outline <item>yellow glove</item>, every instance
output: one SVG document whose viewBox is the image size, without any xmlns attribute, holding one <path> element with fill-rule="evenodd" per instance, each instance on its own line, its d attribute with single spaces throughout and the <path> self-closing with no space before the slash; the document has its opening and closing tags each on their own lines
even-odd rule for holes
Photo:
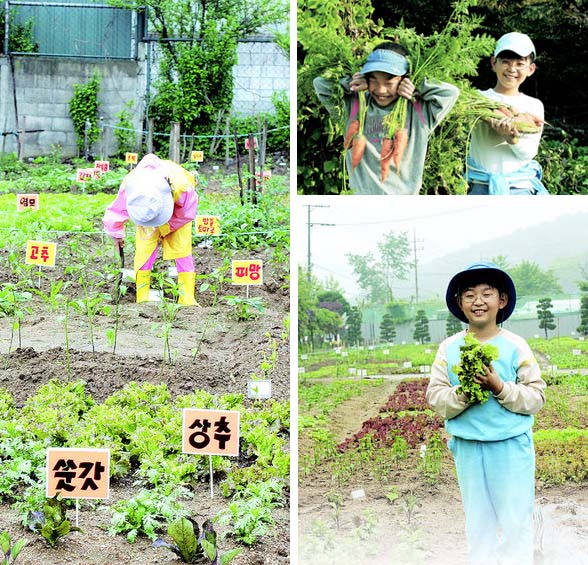
<svg viewBox="0 0 588 565">
<path fill-rule="evenodd" d="M 159 227 L 159 232 L 162 237 L 166 237 L 171 231 L 169 224 L 170 223 L 166 223 Z"/>
</svg>

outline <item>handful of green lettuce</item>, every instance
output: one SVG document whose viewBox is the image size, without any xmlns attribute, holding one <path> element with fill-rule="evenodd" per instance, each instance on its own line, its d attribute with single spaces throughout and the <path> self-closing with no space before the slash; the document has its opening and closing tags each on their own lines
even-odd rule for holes
<svg viewBox="0 0 588 565">
<path fill-rule="evenodd" d="M 474 381 L 475 374 L 484 374 L 484 365 L 489 368 L 491 361 L 499 358 L 499 351 L 497 347 L 492 345 L 480 343 L 473 334 L 468 332 L 465 336 L 465 341 L 464 345 L 460 346 L 460 364 L 453 366 L 452 369 L 458 376 L 460 381 L 460 385 L 457 390 L 458 395 L 464 393 L 468 396 L 470 403 L 475 403 L 479 402 L 482 404 L 490 398 L 490 391 L 482 389 L 481 385 Z"/>
</svg>

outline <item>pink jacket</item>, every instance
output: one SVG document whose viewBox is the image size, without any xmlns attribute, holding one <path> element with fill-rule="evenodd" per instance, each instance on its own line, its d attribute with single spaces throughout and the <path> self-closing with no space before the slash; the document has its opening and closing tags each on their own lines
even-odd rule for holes
<svg viewBox="0 0 588 565">
<path fill-rule="evenodd" d="M 171 161 L 159 159 L 155 154 L 147 154 L 138 164 L 135 170 L 140 168 L 153 169 L 163 169 L 171 185 L 174 202 L 174 208 L 172 216 L 167 225 L 160 227 L 160 233 L 165 234 L 173 232 L 189 222 L 193 221 L 197 213 L 198 197 L 195 190 L 196 180 L 192 174 L 179 165 Z M 125 179 L 119 189 L 118 195 L 113 203 L 107 207 L 103 220 L 104 229 L 107 234 L 116 239 L 123 239 L 125 235 L 125 225 L 129 218 L 126 206 Z"/>
</svg>

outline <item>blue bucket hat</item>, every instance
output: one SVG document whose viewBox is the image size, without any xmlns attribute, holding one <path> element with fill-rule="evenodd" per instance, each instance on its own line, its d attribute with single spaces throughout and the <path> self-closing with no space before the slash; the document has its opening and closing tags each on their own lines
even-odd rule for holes
<svg viewBox="0 0 588 565">
<path fill-rule="evenodd" d="M 464 270 L 456 274 L 449 282 L 446 294 L 446 303 L 448 308 L 453 315 L 464 323 L 469 323 L 468 319 L 460 308 L 457 299 L 459 294 L 464 287 L 478 284 L 482 282 L 486 282 L 490 283 L 495 281 L 501 291 L 505 292 L 508 298 L 507 304 L 499 313 L 497 319 L 497 323 L 501 323 L 507 320 L 514 311 L 516 303 L 516 291 L 514 283 L 510 276 L 493 262 L 478 262 L 469 266 Z"/>
<path fill-rule="evenodd" d="M 401 76 L 407 74 L 410 69 L 410 65 L 408 59 L 402 55 L 393 51 L 384 49 L 375 49 L 368 57 L 360 72 L 364 75 L 368 73 L 378 71 L 387 73 L 396 76 Z"/>
</svg>

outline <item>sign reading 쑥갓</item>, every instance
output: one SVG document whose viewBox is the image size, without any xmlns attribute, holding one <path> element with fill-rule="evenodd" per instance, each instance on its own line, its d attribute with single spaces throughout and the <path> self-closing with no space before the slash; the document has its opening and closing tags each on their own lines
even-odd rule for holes
<svg viewBox="0 0 588 565">
<path fill-rule="evenodd" d="M 196 235 L 211 235 L 216 236 L 220 235 L 220 216 L 212 216 L 196 215 Z"/>
<path fill-rule="evenodd" d="M 191 151 L 190 156 L 191 163 L 192 162 L 203 162 L 204 160 L 204 152 L 199 150 L 194 150 L 196 151 Z"/>
<path fill-rule="evenodd" d="M 32 240 L 28 240 L 27 242 L 25 264 L 38 265 L 51 267 L 55 267 L 56 251 L 56 243 L 52 242 L 44 242 Z"/>
<path fill-rule="evenodd" d="M 216 455 L 239 456 L 239 431 L 240 415 L 239 411 L 197 409 L 185 408 L 183 412 L 183 423 L 182 452 L 205 455 Z"/>
<path fill-rule="evenodd" d="M 17 211 L 22 211 L 28 208 L 35 210 L 39 209 L 39 194 L 17 194 Z"/>
<path fill-rule="evenodd" d="M 78 498 L 105 499 L 109 498 L 110 462 L 110 451 L 106 449 L 78 448 L 48 448 L 46 459 L 46 496 L 50 498 L 60 494 L 65 498 Z"/>
<path fill-rule="evenodd" d="M 232 280 L 233 284 L 242 285 L 259 285 L 263 284 L 263 269 L 261 260 L 232 260 Z"/>
</svg>

